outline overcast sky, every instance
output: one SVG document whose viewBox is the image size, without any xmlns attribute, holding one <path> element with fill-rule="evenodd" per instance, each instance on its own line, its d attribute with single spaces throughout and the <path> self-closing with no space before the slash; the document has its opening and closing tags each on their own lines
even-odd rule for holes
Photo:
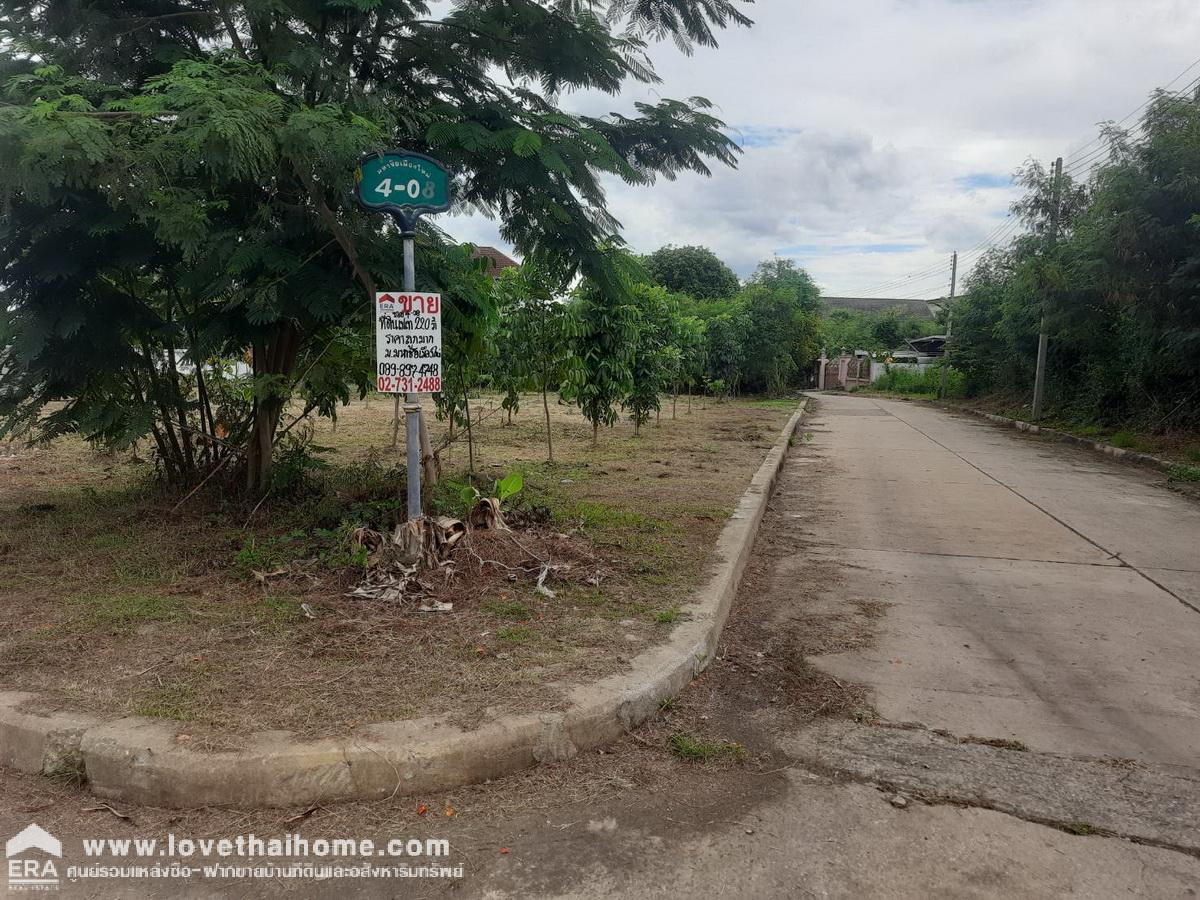
<svg viewBox="0 0 1200 900">
<path fill-rule="evenodd" d="M 619 97 L 579 93 L 562 98 L 568 108 L 589 114 L 632 109 L 633 101 L 699 95 L 709 98 L 745 150 L 737 170 L 719 168 L 710 179 L 691 175 L 647 187 L 610 186 L 610 205 L 632 250 L 645 253 L 667 243 L 708 245 L 744 278 L 764 257 L 789 257 L 810 271 L 827 295 L 855 294 L 937 265 L 947 270 L 950 251 L 960 250 L 967 270 L 977 253 L 966 253 L 1005 223 L 1013 171 L 1029 156 L 1046 161 L 1087 147 L 1102 120 L 1121 119 L 1142 104 L 1153 87 L 1168 84 L 1200 57 L 1200 3 L 1190 0 L 760 0 L 747 8 L 756 25 L 723 33 L 720 48 L 682 56 L 671 42 L 653 46 L 651 54 L 663 85 L 631 87 Z M 478 216 L 459 216 L 442 222 L 457 238 L 503 247 L 495 224 Z M 891 296 L 942 297 L 947 291 L 948 271 L 935 271 L 878 292 Z M 1177 88 L 1200 75 L 1199 64 L 1175 84 Z"/>
</svg>

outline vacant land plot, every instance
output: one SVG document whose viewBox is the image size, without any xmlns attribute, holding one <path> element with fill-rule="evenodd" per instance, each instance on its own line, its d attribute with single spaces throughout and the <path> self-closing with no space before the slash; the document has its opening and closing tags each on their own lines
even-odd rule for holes
<svg viewBox="0 0 1200 900">
<path fill-rule="evenodd" d="M 553 708 L 562 702 L 566 685 L 620 671 L 633 655 L 667 635 L 690 588 L 703 577 L 717 533 L 795 404 L 743 401 L 684 405 L 635 437 L 628 423 L 601 432 L 599 447 L 591 447 L 591 429 L 574 408 L 552 404 L 555 464 L 546 463 L 540 398 L 530 398 L 510 425 L 492 397 L 475 404 L 476 483 L 486 492 L 492 480 L 516 469 L 526 480 L 513 512 L 517 531 L 473 534 L 429 584 L 432 596 L 454 605 L 450 612 L 422 613 L 415 602 L 385 603 L 347 597 L 363 570 L 348 535 L 360 524 L 385 529 L 402 516 L 403 447 L 393 450 L 391 399 L 375 397 L 341 409 L 336 427 L 321 422 L 311 436 L 317 456 L 284 453 L 279 464 L 297 469 L 286 496 L 270 496 L 258 508 L 237 498 L 202 493 L 181 503 L 154 487 L 150 462 L 96 453 L 78 441 L 62 440 L 47 448 L 0 450 L 0 600 L 8 627 L 0 637 L 0 688 L 39 691 L 41 703 L 113 715 L 134 714 L 180 721 L 180 738 L 202 746 L 235 746 L 248 731 L 281 728 L 322 735 L 368 722 L 437 714 L 469 727 L 490 710 Z M 442 512 L 457 513 L 468 453 L 461 442 L 443 455 L 448 479 L 432 502 Z M 435 444 L 445 438 L 445 426 L 430 417 Z M 549 571 L 541 592 L 536 576 Z"/>
</svg>

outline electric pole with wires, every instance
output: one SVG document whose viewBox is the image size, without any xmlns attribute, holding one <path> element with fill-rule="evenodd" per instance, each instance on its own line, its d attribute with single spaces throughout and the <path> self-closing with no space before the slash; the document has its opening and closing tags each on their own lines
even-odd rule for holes
<svg viewBox="0 0 1200 900">
<path fill-rule="evenodd" d="M 1032 421 L 1039 421 L 1042 417 L 1048 342 L 1046 306 L 1048 302 L 1045 291 L 1042 298 L 1042 310 L 1038 344 L 1032 412 Z M 1059 218 L 1060 197 L 1063 159 L 1060 157 L 1055 160 L 1049 236 L 1049 246 L 1052 250 L 1056 242 Z"/>
<path fill-rule="evenodd" d="M 953 307 L 953 302 L 955 297 L 958 254 L 956 250 L 952 255 L 951 266 L 950 291 L 946 309 L 947 313 L 946 331 L 941 369 L 941 375 L 939 395 L 939 399 L 945 400 L 948 392 L 948 377 L 950 365 Z"/>
</svg>

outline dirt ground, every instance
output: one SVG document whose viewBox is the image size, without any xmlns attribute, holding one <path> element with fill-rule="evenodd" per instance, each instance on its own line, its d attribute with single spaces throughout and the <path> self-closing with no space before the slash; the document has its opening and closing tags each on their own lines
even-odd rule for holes
<svg viewBox="0 0 1200 900">
<path fill-rule="evenodd" d="M 78 441 L 62 440 L 47 448 L 10 448 L 0 459 L 0 601 L 12 626 L 0 638 L 0 687 L 39 691 L 43 704 L 114 715 L 135 714 L 179 721 L 181 738 L 200 748 L 232 748 L 250 731 L 283 728 L 307 734 L 331 734 L 362 723 L 440 713 L 469 728 L 489 709 L 552 708 L 562 701 L 562 686 L 619 671 L 630 657 L 667 635 L 690 588 L 703 577 L 716 534 L 793 407 L 793 402 L 682 402 L 635 436 L 627 422 L 603 432 L 593 449 L 590 428 L 573 407 L 551 404 L 556 463 L 546 464 L 541 406 L 529 397 L 510 426 L 494 398 L 481 398 L 475 408 L 476 482 L 486 492 L 492 480 L 517 469 L 526 479 L 515 517 L 523 526 L 510 534 L 473 534 L 431 587 L 437 599 L 455 603 L 452 613 L 420 613 L 414 604 L 389 604 L 345 597 L 361 575 L 345 538 L 354 523 L 397 515 L 403 447 L 393 451 L 391 398 L 373 398 L 341 409 L 336 426 L 323 422 L 311 437 L 333 468 L 320 473 L 324 490 L 316 497 L 273 498 L 253 509 L 231 498 L 198 495 L 182 502 L 153 488 L 147 461 L 95 453 Z M 467 464 L 466 444 L 456 443 L 443 455 L 449 486 L 432 499 L 450 513 Z M 553 598 L 536 590 L 536 576 L 548 565 Z M 445 437 L 444 426 L 429 415 L 435 445 Z"/>
</svg>

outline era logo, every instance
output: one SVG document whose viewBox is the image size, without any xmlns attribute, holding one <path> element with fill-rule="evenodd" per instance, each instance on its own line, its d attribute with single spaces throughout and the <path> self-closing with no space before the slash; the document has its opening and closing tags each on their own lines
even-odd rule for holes
<svg viewBox="0 0 1200 900">
<path fill-rule="evenodd" d="M 31 824 L 6 842 L 8 888 L 15 890 L 46 890 L 57 888 L 59 881 L 54 860 L 46 857 L 62 857 L 61 842 L 36 824 Z M 41 851 L 38 856 L 30 856 L 31 851 Z"/>
</svg>

